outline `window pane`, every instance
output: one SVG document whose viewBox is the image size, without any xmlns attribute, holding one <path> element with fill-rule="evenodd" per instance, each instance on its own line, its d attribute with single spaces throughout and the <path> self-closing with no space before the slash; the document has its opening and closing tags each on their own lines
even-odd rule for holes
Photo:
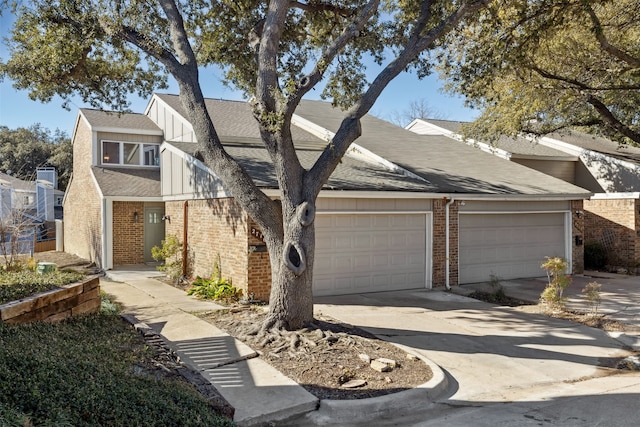
<svg viewBox="0 0 640 427">
<path fill-rule="evenodd" d="M 123 143 L 124 159 L 124 164 L 131 165 L 140 165 L 139 150 L 140 145 L 131 143 Z"/>
<path fill-rule="evenodd" d="M 144 144 L 143 147 L 144 155 L 143 153 L 144 159 L 144 165 L 153 166 L 159 166 L 159 146 L 157 145 Z"/>
<path fill-rule="evenodd" d="M 103 142 L 102 148 L 102 162 L 112 164 L 120 164 L 119 151 L 119 142 Z"/>
</svg>

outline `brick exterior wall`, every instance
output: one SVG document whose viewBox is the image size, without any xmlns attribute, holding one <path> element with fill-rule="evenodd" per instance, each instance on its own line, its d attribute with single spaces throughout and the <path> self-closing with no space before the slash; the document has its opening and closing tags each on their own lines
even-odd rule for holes
<svg viewBox="0 0 640 427">
<path fill-rule="evenodd" d="M 113 262 L 114 266 L 132 264 L 144 264 L 144 202 L 113 202 L 113 217 L 112 222 L 113 228 Z M 138 212 L 138 218 L 137 223 L 134 219 L 134 212 Z"/>
<path fill-rule="evenodd" d="M 247 296 L 253 296 L 254 299 L 268 301 L 270 296 L 271 286 L 271 268 L 269 254 L 266 250 L 266 246 L 262 237 L 260 229 L 250 217 L 249 220 L 249 243 L 248 276 L 248 292 Z"/>
<path fill-rule="evenodd" d="M 92 145 L 92 134 L 85 122 L 81 119 L 78 124 L 73 141 L 73 162 L 74 168 L 73 177 L 68 187 L 64 205 L 64 251 L 100 264 L 102 256 L 102 244 L 101 199 L 91 173 Z"/>
<path fill-rule="evenodd" d="M 446 204 L 448 200 L 443 198 L 433 201 L 433 250 L 432 283 L 433 287 L 446 286 L 446 280 Z M 458 284 L 458 215 L 458 201 L 455 202 L 449 206 L 449 221 L 450 225 L 449 232 L 449 284 L 452 286 Z"/>
<path fill-rule="evenodd" d="M 248 266 L 248 241 L 247 216 L 232 198 L 206 200 L 188 200 L 188 210 L 187 235 L 189 265 L 188 270 L 191 276 L 210 277 L 214 270 L 214 265 L 219 255 L 220 260 L 222 276 L 232 280 L 233 285 L 242 290 L 245 296 L 249 293 L 247 276 Z M 165 203 L 165 214 L 171 217 L 166 224 L 166 235 L 177 235 L 179 240 L 183 242 L 184 222 L 184 201 L 170 201 Z"/>
<path fill-rule="evenodd" d="M 572 270 L 573 274 L 580 274 L 584 272 L 584 243 L 586 242 L 585 237 L 585 223 L 584 225 L 585 215 L 576 214 L 577 211 L 583 211 L 583 200 L 575 200 L 571 202 L 572 234 L 572 239 L 571 243 L 572 247 Z M 579 239 L 582 243 L 578 243 Z"/>
<path fill-rule="evenodd" d="M 613 266 L 634 267 L 640 260 L 640 237 L 638 233 L 640 229 L 640 199 L 597 199 L 584 201 L 585 219 L 585 243 L 600 243 L 607 252 L 609 264 Z"/>
</svg>

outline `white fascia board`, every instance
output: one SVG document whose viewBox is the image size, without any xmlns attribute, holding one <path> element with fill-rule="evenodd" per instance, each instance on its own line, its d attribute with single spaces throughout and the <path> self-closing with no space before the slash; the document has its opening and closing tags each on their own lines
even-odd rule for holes
<svg viewBox="0 0 640 427">
<path fill-rule="evenodd" d="M 542 137 L 537 140 L 539 143 L 579 157 L 586 156 L 618 165 L 630 170 L 640 171 L 640 166 L 626 161 L 615 158 L 606 154 L 576 146 L 550 137 Z M 535 138 L 528 137 L 528 139 L 533 139 Z"/>
<path fill-rule="evenodd" d="M 166 150 L 171 152 L 179 156 L 182 160 L 186 161 L 191 162 L 197 167 L 210 174 L 218 178 L 219 178 L 210 168 L 201 161 L 187 153 L 167 143 L 162 143 L 160 149 L 161 152 Z"/>
<path fill-rule="evenodd" d="M 512 156 L 512 153 L 503 149 L 498 148 L 486 143 L 478 141 L 474 139 L 466 139 L 462 137 L 462 135 L 451 132 L 449 135 L 445 135 L 457 141 L 462 142 L 466 144 L 479 149 L 482 151 L 504 159 L 510 160 Z"/>
<path fill-rule="evenodd" d="M 442 135 L 451 137 L 456 134 L 452 131 L 442 127 L 436 125 L 430 122 L 418 118 L 413 120 L 410 124 L 404 128 L 415 133 L 418 133 L 412 130 L 413 127 L 418 125 L 425 126 L 435 131 L 432 133 L 420 133 L 420 135 Z"/>
<path fill-rule="evenodd" d="M 145 135 L 158 136 L 162 136 L 163 134 L 162 130 L 158 129 L 159 130 L 148 130 L 136 128 L 107 127 L 92 127 L 92 130 L 96 132 L 122 133 L 127 133 L 137 135 Z"/>
<path fill-rule="evenodd" d="M 353 142 L 347 150 L 345 154 L 347 156 L 363 162 L 382 166 L 396 173 L 422 181 L 429 183 L 426 179 L 412 172 L 397 165 L 361 146 Z M 334 138 L 335 133 L 315 123 L 294 114 L 291 120 L 293 124 L 325 141 L 329 142 Z"/>
<path fill-rule="evenodd" d="M 327 129 L 308 120 L 300 116 L 293 114 L 291 120 L 292 124 L 325 141 L 330 142 L 336 134 Z"/>
<path fill-rule="evenodd" d="M 617 193 L 597 193 L 591 196 L 590 200 L 604 200 L 627 199 L 640 199 L 640 192 L 621 192 Z"/>
<path fill-rule="evenodd" d="M 440 199 L 447 196 L 446 194 L 438 193 L 407 192 L 397 191 L 357 191 L 335 190 L 321 190 L 317 198 L 337 198 L 384 199 Z M 262 189 L 263 193 L 269 197 L 275 199 L 280 198 L 281 193 L 279 189 Z"/>
<path fill-rule="evenodd" d="M 111 202 L 163 202 L 163 198 L 160 196 L 151 196 L 147 197 L 131 196 L 106 196 L 105 199 Z"/>
<path fill-rule="evenodd" d="M 587 199 L 593 195 L 593 193 L 564 194 L 552 195 L 523 195 L 519 194 L 513 195 L 489 195 L 467 194 L 454 193 L 446 196 L 453 197 L 458 201 L 466 200 L 503 201 L 535 201 L 582 200 Z"/>
</svg>

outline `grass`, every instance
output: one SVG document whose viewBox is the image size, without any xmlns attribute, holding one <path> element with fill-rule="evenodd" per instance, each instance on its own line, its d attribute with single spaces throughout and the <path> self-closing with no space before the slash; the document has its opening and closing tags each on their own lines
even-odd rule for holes
<svg viewBox="0 0 640 427">
<path fill-rule="evenodd" d="M 30 296 L 40 292 L 51 290 L 82 279 L 83 274 L 71 271 L 63 271 L 40 274 L 32 270 L 26 269 L 22 271 L 13 271 L 0 273 L 0 304 L 2 304 Z"/>
<path fill-rule="evenodd" d="M 184 381 L 151 374 L 147 367 L 154 350 L 146 346 L 142 337 L 116 314 L 102 313 L 69 319 L 56 324 L 37 323 L 20 326 L 10 326 L 0 323 L 0 426 L 232 426 L 232 422 L 218 415 L 203 397 L 190 385 Z"/>
</svg>

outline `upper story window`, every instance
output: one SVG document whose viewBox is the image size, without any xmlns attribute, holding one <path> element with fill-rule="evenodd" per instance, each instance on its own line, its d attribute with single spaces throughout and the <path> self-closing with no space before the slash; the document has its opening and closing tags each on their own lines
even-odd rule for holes
<svg viewBox="0 0 640 427">
<path fill-rule="evenodd" d="M 159 144 L 151 144 L 111 141 L 102 141 L 102 164 L 119 165 L 144 166 L 159 166 Z"/>
</svg>

